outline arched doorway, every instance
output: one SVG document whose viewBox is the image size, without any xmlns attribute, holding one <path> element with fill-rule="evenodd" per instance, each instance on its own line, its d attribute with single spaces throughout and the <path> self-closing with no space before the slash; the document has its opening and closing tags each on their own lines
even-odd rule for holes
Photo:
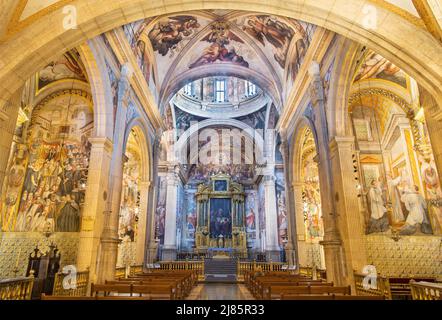
<svg viewBox="0 0 442 320">
<path fill-rule="evenodd" d="M 293 165 L 293 185 L 295 209 L 295 217 L 297 233 L 298 249 L 298 262 L 301 267 L 314 267 L 318 269 L 325 269 L 324 249 L 320 243 L 323 239 L 324 235 L 324 229 L 322 216 L 321 199 L 321 189 L 319 181 L 319 176 L 318 157 L 315 138 L 311 128 L 304 122 L 299 129 L 295 138 Z"/>
<path fill-rule="evenodd" d="M 149 214 L 148 216 L 149 190 L 150 158 L 144 133 L 140 126 L 135 125 L 129 128 L 129 133 L 126 138 L 124 158 L 120 209 L 118 231 L 120 242 L 118 249 L 117 267 L 139 265 L 143 263 L 146 243 L 146 233 L 148 226 Z"/>
</svg>

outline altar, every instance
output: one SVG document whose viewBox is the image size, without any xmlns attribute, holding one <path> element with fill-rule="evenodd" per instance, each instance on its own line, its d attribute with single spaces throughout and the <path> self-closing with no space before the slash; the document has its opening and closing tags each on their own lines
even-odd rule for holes
<svg viewBox="0 0 442 320">
<path fill-rule="evenodd" d="M 217 251 L 231 254 L 235 251 L 245 255 L 247 251 L 245 208 L 245 193 L 242 185 L 232 181 L 229 175 L 219 174 L 211 177 L 209 183 L 199 185 L 196 195 L 197 205 L 197 226 L 195 236 L 195 245 L 198 251 L 213 252 Z"/>
</svg>

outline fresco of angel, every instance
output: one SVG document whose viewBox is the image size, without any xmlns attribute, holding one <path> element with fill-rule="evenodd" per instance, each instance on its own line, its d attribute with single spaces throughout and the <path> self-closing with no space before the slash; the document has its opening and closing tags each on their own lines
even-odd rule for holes
<svg viewBox="0 0 442 320">
<path fill-rule="evenodd" d="M 154 51 L 158 51 L 162 56 L 166 56 L 170 50 L 174 50 L 181 41 L 186 38 L 193 34 L 200 26 L 196 18 L 192 16 L 178 16 L 174 17 L 170 17 L 165 21 L 159 21 L 153 28 L 149 33 L 149 38 L 151 41 Z"/>
<path fill-rule="evenodd" d="M 275 59 L 282 68 L 285 68 L 286 56 L 291 40 L 294 35 L 294 31 L 290 27 L 274 18 L 267 16 L 261 16 L 250 17 L 247 21 L 247 25 L 243 26 L 243 30 L 246 32 L 259 42 L 265 47 L 265 38 L 274 48 L 274 55 Z"/>
</svg>

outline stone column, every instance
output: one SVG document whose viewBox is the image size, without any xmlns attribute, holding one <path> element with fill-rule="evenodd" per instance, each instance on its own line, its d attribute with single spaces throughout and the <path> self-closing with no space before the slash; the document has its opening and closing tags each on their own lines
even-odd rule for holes
<svg viewBox="0 0 442 320">
<path fill-rule="evenodd" d="M 90 274 L 90 282 L 96 282 L 96 268 L 101 235 L 103 228 L 103 212 L 105 209 L 105 201 L 109 191 L 108 181 L 112 150 L 112 143 L 107 137 L 96 137 L 89 139 L 91 146 L 88 174 L 87 187 L 85 195 L 85 202 L 83 211 L 77 259 L 77 271 L 83 271 L 89 268 Z"/>
<path fill-rule="evenodd" d="M 13 97 L 2 106 L 0 106 L 0 137 L 1 135 L 0 144 L 0 192 L 2 191 L 4 179 L 6 174 L 11 147 L 16 127 L 18 114 L 20 106 L 20 94 L 16 93 Z"/>
<path fill-rule="evenodd" d="M 276 189 L 274 176 L 269 175 L 264 177 L 265 181 L 264 182 L 265 211 L 266 240 L 266 250 L 268 259 L 270 259 L 275 262 L 280 260 L 280 251 L 278 235 L 277 207 Z"/>
<path fill-rule="evenodd" d="M 285 185 L 286 205 L 287 221 L 288 227 L 287 229 L 288 241 L 285 249 L 287 262 L 291 266 L 299 266 L 299 261 L 297 244 L 296 237 L 297 223 L 297 218 L 295 214 L 294 199 L 294 195 L 291 183 L 290 171 L 289 168 L 291 167 L 290 160 L 288 144 L 286 137 L 284 132 L 281 132 L 281 142 L 280 151 L 283 157 L 284 169 Z"/>
<path fill-rule="evenodd" d="M 155 185 L 158 181 L 158 165 L 160 154 L 161 144 L 161 140 L 162 134 L 157 133 L 152 147 L 153 170 L 152 175 L 152 180 L 149 187 L 149 191 L 147 219 L 146 234 L 146 239 L 147 243 L 145 249 L 145 257 L 144 261 L 146 266 L 147 264 L 151 264 L 157 259 L 158 245 L 155 239 L 156 232 L 155 229 L 155 225 L 157 202 L 157 193 L 160 186 Z"/>
<path fill-rule="evenodd" d="M 151 182 L 149 181 L 143 181 L 139 184 L 140 198 L 140 206 L 139 210 L 138 229 L 136 240 L 136 251 L 135 264 L 139 265 L 143 264 L 145 256 L 145 248 L 148 243 L 146 236 L 148 234 L 147 229 L 148 225 L 149 203 L 150 188 Z"/>
<path fill-rule="evenodd" d="M 293 204 L 296 227 L 296 233 L 294 234 L 294 238 L 297 244 L 297 248 L 298 266 L 304 267 L 308 266 L 308 260 L 306 240 L 305 236 L 304 213 L 304 205 L 302 197 L 302 190 L 303 184 L 300 182 L 293 182 L 290 187 L 291 188 L 290 192 L 293 196 Z"/>
<path fill-rule="evenodd" d="M 330 159 L 328 127 L 325 109 L 325 102 L 323 84 L 320 75 L 320 68 L 318 62 L 313 62 L 309 70 L 311 81 L 310 93 L 312 104 L 312 119 L 316 132 L 319 163 L 319 176 L 321 191 L 321 203 L 323 215 L 324 227 L 324 240 L 320 243 L 324 248 L 325 258 L 327 273 L 327 281 L 333 282 L 337 285 L 341 285 L 345 283 L 345 276 L 347 272 L 343 255 L 342 242 L 337 223 L 337 214 L 334 201 L 335 195 L 333 188 L 334 184 Z"/>
<path fill-rule="evenodd" d="M 339 219 L 341 235 L 344 240 L 343 245 L 345 252 L 346 264 L 348 268 L 347 280 L 348 284 L 353 284 L 353 271 L 361 272 L 364 266 L 367 265 L 367 258 L 365 249 L 364 210 L 360 206 L 358 197 L 359 191 L 357 188 L 359 182 L 355 180 L 355 174 L 352 159 L 355 137 L 335 137 L 330 144 L 332 169 L 334 174 L 334 188 L 336 192 L 336 205 L 337 209 L 340 213 L 340 219 Z"/>
<path fill-rule="evenodd" d="M 176 236 L 177 230 L 177 226 L 176 222 L 177 218 L 177 201 L 179 180 L 178 173 L 179 167 L 170 168 L 166 178 L 167 182 L 166 201 L 166 211 L 165 232 L 164 243 L 162 251 L 162 261 L 172 261 L 176 260 L 177 246 L 177 241 Z"/>
<path fill-rule="evenodd" d="M 101 238 L 101 254 L 98 275 L 98 282 L 102 283 L 106 280 L 113 280 L 115 275 L 115 270 L 117 259 L 119 238 L 118 234 L 119 218 L 119 214 L 121 202 L 123 167 L 123 159 L 124 151 L 123 149 L 126 125 L 126 117 L 129 101 L 130 83 L 129 83 L 132 72 L 129 65 L 123 65 L 119 85 L 117 115 L 116 113 L 114 136 L 114 148 L 112 154 L 112 160 L 110 168 L 109 177 L 110 191 L 105 212 L 105 219 L 103 231 Z"/>
</svg>

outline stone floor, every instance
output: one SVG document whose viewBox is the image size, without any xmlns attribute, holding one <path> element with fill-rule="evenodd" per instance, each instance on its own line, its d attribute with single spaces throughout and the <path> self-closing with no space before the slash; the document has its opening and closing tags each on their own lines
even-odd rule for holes
<svg viewBox="0 0 442 320">
<path fill-rule="evenodd" d="M 232 284 L 210 283 L 200 284 L 192 291 L 187 300 L 252 300 L 253 298 L 243 284 Z"/>
</svg>

